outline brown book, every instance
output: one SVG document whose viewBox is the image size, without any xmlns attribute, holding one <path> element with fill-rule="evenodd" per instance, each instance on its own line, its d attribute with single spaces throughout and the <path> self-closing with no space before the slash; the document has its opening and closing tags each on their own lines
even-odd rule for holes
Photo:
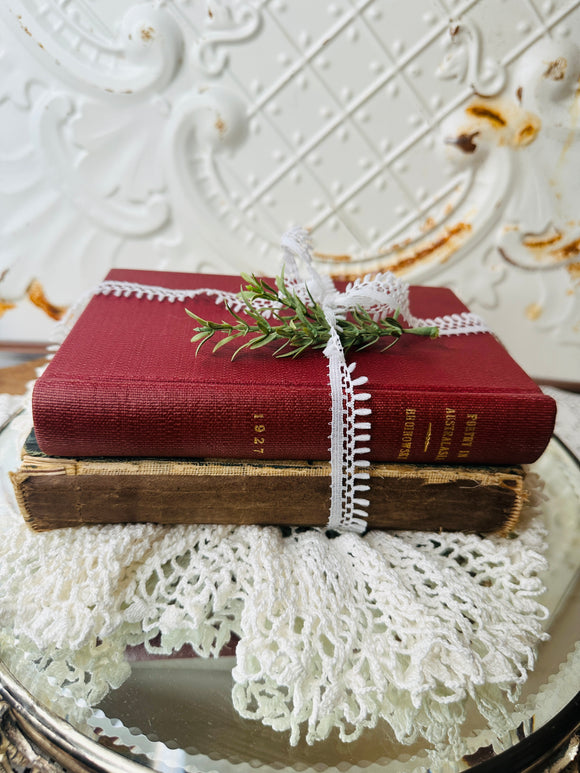
<svg viewBox="0 0 580 773">
<path fill-rule="evenodd" d="M 36 531 L 87 524 L 130 522 L 150 522 L 162 524 L 254 524 L 288 526 L 323 526 L 327 523 L 330 500 L 330 464 L 326 462 L 195 459 L 116 459 L 48 457 L 39 450 L 33 431 L 24 445 L 20 469 L 10 475 L 24 520 Z M 520 466 L 482 467 L 375 463 L 370 466 L 371 490 L 365 494 L 370 499 L 368 528 L 428 530 L 457 530 L 484 533 L 508 533 L 517 522 L 525 499 L 524 472 Z"/>
</svg>

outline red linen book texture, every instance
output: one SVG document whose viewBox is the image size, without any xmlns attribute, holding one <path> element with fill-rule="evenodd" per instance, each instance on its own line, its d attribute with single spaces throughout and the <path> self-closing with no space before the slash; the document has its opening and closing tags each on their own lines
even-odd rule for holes
<svg viewBox="0 0 580 773">
<path fill-rule="evenodd" d="M 331 408 L 327 361 L 321 350 L 305 352 L 295 359 L 274 358 L 275 345 L 241 352 L 232 363 L 233 345 L 214 351 L 210 341 L 196 354 L 191 339 L 195 322 L 185 313 L 185 307 L 217 322 L 229 317 L 224 305 L 204 295 L 183 302 L 96 294 L 36 384 L 33 395 L 33 420 L 40 448 L 49 455 L 148 457 L 215 457 L 253 459 L 329 459 Z M 367 375 L 372 424 L 369 459 L 376 461 L 455 464 L 515 464 L 532 462 L 544 451 L 554 427 L 555 401 L 543 394 L 491 333 L 428 338 L 404 336 L 386 353 L 381 345 L 347 355 L 356 365 L 354 376 Z M 240 277 L 115 269 L 106 278 L 176 289 L 211 288 L 238 292 L 243 283 Z M 410 291 L 411 309 L 416 317 L 431 318 L 468 310 L 449 289 L 413 286 Z"/>
</svg>

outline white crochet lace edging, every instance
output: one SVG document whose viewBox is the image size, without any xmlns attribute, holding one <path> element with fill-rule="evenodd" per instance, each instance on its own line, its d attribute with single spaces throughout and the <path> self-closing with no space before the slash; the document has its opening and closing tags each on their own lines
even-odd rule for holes
<svg viewBox="0 0 580 773">
<path fill-rule="evenodd" d="M 112 295 L 116 297 L 129 297 L 144 298 L 148 300 L 167 301 L 171 303 L 180 302 L 202 295 L 215 298 L 215 304 L 225 304 L 237 312 L 244 309 L 245 305 L 238 293 L 229 292 L 211 288 L 203 288 L 191 290 L 174 289 L 125 281 L 113 280 L 105 280 L 98 285 L 94 292 L 95 295 Z M 268 302 L 263 299 L 257 298 L 253 304 L 262 311 L 263 316 L 268 317 L 275 308 L 280 308 L 281 304 Z"/>
<path fill-rule="evenodd" d="M 471 312 L 462 312 L 431 319 L 418 319 L 414 322 L 416 326 L 422 326 L 437 327 L 439 336 L 464 335 L 484 333 L 489 333 L 491 332 L 482 318 Z"/>
<path fill-rule="evenodd" d="M 215 298 L 215 303 L 226 305 L 238 312 L 246 308 L 238 293 L 228 292 L 211 288 L 204 288 L 193 290 L 180 290 L 119 280 L 105 280 L 98 285 L 92 294 L 127 298 L 133 297 L 172 303 L 185 301 L 202 295 Z M 408 311 L 404 317 L 417 327 L 437 327 L 440 336 L 477 334 L 491 332 L 484 321 L 477 313 L 465 312 L 425 319 L 415 317 Z M 409 304 L 401 300 L 404 296 L 397 291 L 388 294 L 388 305 L 376 304 L 366 309 L 377 320 Z M 263 299 L 258 298 L 253 301 L 255 307 L 261 310 L 264 317 L 270 317 L 274 308 L 281 308 L 281 304 L 270 303 Z M 311 305 L 309 292 L 297 292 L 306 305 Z M 354 303 L 357 299 L 358 293 L 350 293 L 348 289 L 344 293 L 352 298 L 351 309 L 360 302 Z M 296 281 L 287 282 L 293 289 L 306 287 Z M 381 274 L 376 280 L 385 281 L 385 274 Z M 336 303 L 339 310 L 342 304 Z M 342 314 L 347 312 L 342 307 Z"/>
<path fill-rule="evenodd" d="M 127 298 L 133 297 L 153 301 L 182 302 L 201 295 L 215 298 L 215 304 L 225 304 L 237 312 L 244 310 L 245 305 L 237 293 L 229 292 L 212 288 L 190 289 L 176 289 L 121 280 L 104 280 L 82 296 L 71 306 L 63 317 L 53 328 L 52 335 L 53 350 L 57 349 L 71 330 L 92 297 L 100 295 Z M 262 310 L 263 317 L 268 318 L 279 304 L 269 304 L 261 299 L 256 299 L 253 305 Z"/>
<path fill-rule="evenodd" d="M 358 407 L 357 402 L 369 400 L 371 394 L 364 392 L 356 392 L 357 388 L 367 383 L 368 379 L 365 375 L 353 380 L 352 376 L 356 363 L 346 364 L 340 340 L 335 328 L 331 328 L 331 338 L 325 350 L 328 359 L 329 379 L 331 390 L 332 412 L 330 459 L 335 461 L 331 465 L 331 502 L 328 527 L 332 529 L 364 532 L 367 526 L 366 518 L 369 500 L 360 495 L 371 488 L 366 482 L 370 476 L 363 468 L 369 465 L 368 461 L 360 456 L 369 452 L 369 448 L 362 444 L 370 440 L 370 434 L 362 432 L 371 430 L 370 420 L 361 421 L 362 417 L 368 418 L 372 410 L 365 406 Z"/>
<path fill-rule="evenodd" d="M 369 476 L 361 469 L 370 464 L 364 457 L 370 450 L 368 443 L 371 438 L 371 409 L 368 405 L 361 407 L 358 402 L 370 400 L 371 394 L 358 390 L 369 380 L 364 376 L 350 378 L 356 364 L 347 365 L 339 333 L 341 319 L 356 308 L 363 308 L 376 320 L 400 313 L 414 327 L 437 327 L 441 336 L 487 333 L 491 332 L 480 317 L 469 312 L 424 319 L 414 317 L 410 310 L 409 285 L 389 273 L 381 273 L 373 277 L 368 275 L 349 284 L 343 292 L 338 291 L 329 276 L 321 275 L 314 267 L 311 241 L 308 232 L 301 228 L 294 228 L 283 234 L 281 242 L 285 284 L 307 305 L 318 303 L 324 311 L 330 330 L 330 338 L 323 352 L 327 358 L 331 406 L 330 460 L 331 464 L 331 503 L 328 524 L 330 528 L 363 533 L 367 526 L 369 500 L 360 495 L 370 488 L 365 482 Z M 236 312 L 242 311 L 245 304 L 238 294 L 212 288 L 174 289 L 119 280 L 106 280 L 95 289 L 94 293 L 122 298 L 134 297 L 154 301 L 182 302 L 202 295 L 215 298 L 216 304 L 226 304 Z M 267 317 L 282 304 L 257 298 L 253 304 Z M 78 316 L 83 304 L 79 304 L 63 322 L 60 334 L 62 340 Z"/>
</svg>

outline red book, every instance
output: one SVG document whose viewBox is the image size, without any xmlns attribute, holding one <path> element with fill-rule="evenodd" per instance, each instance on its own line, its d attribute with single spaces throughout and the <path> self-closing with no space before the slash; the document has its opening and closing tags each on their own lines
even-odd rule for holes
<svg viewBox="0 0 580 773">
<path fill-rule="evenodd" d="M 40 449 L 52 456 L 207 457 L 282 459 L 329 459 L 331 405 L 326 358 L 321 351 L 307 351 L 295 359 L 274 358 L 275 344 L 251 351 L 244 349 L 232 363 L 233 344 L 214 352 L 211 341 L 196 352 L 191 340 L 195 323 L 184 311 L 188 307 L 202 317 L 221 321 L 229 317 L 224 305 L 205 295 L 181 302 L 99 294 L 92 299 L 33 390 L 33 418 Z M 347 356 L 358 364 L 353 376 L 368 375 L 364 391 L 371 392 L 372 428 L 369 459 L 389 462 L 509 464 L 530 463 L 540 455 L 550 439 L 555 419 L 555 402 L 543 394 L 490 333 L 428 338 L 404 336 L 386 353 L 380 345 Z M 238 277 L 113 269 L 106 278 L 177 289 L 213 288 L 237 292 L 244 282 Z M 429 318 L 468 310 L 450 290 L 439 288 L 411 287 L 411 310 L 416 317 Z"/>
</svg>

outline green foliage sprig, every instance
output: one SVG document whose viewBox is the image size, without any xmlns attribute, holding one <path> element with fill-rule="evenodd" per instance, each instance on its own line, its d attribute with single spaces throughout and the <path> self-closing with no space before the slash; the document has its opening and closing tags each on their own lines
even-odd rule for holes
<svg viewBox="0 0 580 773">
<path fill-rule="evenodd" d="M 283 341 L 274 354 L 279 357 L 296 357 L 309 347 L 316 349 L 324 348 L 330 336 L 330 327 L 321 306 L 310 296 L 311 305 L 307 305 L 293 292 L 285 286 L 283 274 L 276 278 L 276 287 L 272 287 L 265 280 L 254 275 L 242 274 L 242 278 L 247 284 L 238 295 L 244 306 L 245 319 L 227 304 L 226 308 L 234 321 L 220 323 L 204 319 L 189 310 L 185 311 L 197 322 L 191 342 L 197 342 L 196 355 L 204 344 L 218 334 L 224 335 L 214 346 L 213 351 L 242 338 L 247 338 L 235 351 L 231 360 L 244 349 L 257 349 L 273 342 Z M 371 346 L 384 337 L 392 337 L 393 341 L 385 349 L 390 348 L 404 333 L 435 338 L 438 334 L 437 327 L 404 328 L 398 320 L 398 311 L 394 316 L 375 321 L 365 309 L 358 307 L 353 310 L 348 318 L 339 321 L 338 330 L 344 351 L 348 352 L 352 348 L 360 350 Z M 253 304 L 258 299 L 276 303 L 271 312 L 272 322 L 264 317 L 261 310 Z"/>
</svg>

